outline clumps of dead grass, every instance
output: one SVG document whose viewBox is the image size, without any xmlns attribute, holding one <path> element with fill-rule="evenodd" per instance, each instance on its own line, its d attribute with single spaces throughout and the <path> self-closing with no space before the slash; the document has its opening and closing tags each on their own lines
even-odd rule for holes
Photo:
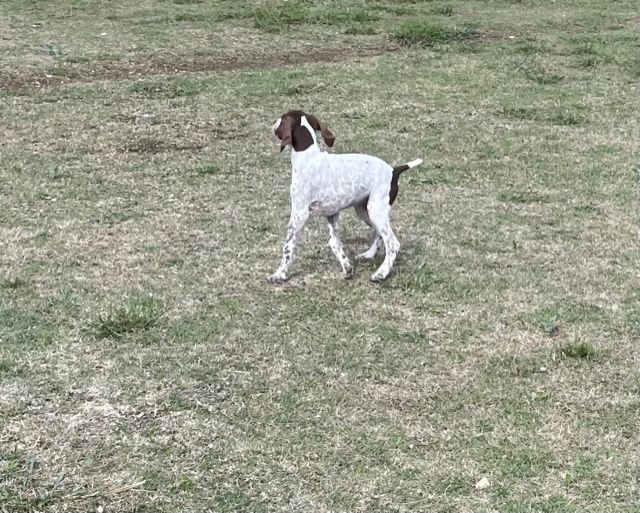
<svg viewBox="0 0 640 513">
<path fill-rule="evenodd" d="M 189 143 L 180 144 L 175 142 L 162 140 L 152 137 L 143 137 L 138 139 L 127 142 L 123 149 L 130 153 L 149 154 L 153 154 L 174 151 L 191 151 L 200 150 L 203 146 L 203 144 L 195 143 Z"/>
<path fill-rule="evenodd" d="M 556 125 L 563 126 L 570 126 L 581 125 L 589 122 L 581 112 L 579 107 L 574 106 L 564 107 L 560 106 L 549 109 L 543 109 L 535 107 L 517 106 L 504 106 L 497 114 L 501 117 L 523 121 L 546 122 Z"/>
<path fill-rule="evenodd" d="M 515 64 L 519 73 L 523 75 L 527 79 L 541 85 L 552 85 L 557 84 L 565 80 L 565 76 L 561 73 L 557 72 L 557 70 L 544 64 L 540 60 L 533 58 L 527 58 Z"/>
<path fill-rule="evenodd" d="M 141 80 L 134 83 L 129 87 L 129 91 L 141 96 L 149 98 L 169 98 L 188 97 L 195 96 L 206 90 L 206 84 L 201 81 L 185 79 L 180 80 L 167 80 L 163 81 L 155 80 Z"/>
</svg>

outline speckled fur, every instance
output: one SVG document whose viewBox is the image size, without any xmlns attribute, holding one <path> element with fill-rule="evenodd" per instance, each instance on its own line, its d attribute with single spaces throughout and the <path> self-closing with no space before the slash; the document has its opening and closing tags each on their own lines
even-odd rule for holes
<svg viewBox="0 0 640 513">
<path fill-rule="evenodd" d="M 350 278 L 353 272 L 353 266 L 345 251 L 338 232 L 339 211 L 355 206 L 357 215 L 375 229 L 377 236 L 369 250 L 357 256 L 366 259 L 374 258 L 382 242 L 386 249 L 385 260 L 371 277 L 372 281 L 382 281 L 388 276 L 398 253 L 400 245 L 390 225 L 389 219 L 390 205 L 390 189 L 394 168 L 377 157 L 361 154 L 329 154 L 318 147 L 315 131 L 302 112 L 295 126 L 306 128 L 311 135 L 312 141 L 307 148 L 297 151 L 295 141 L 291 145 L 292 178 L 290 190 L 291 198 L 291 213 L 281 262 L 276 272 L 268 278 L 271 283 L 285 282 L 289 277 L 295 256 L 295 249 L 298 236 L 309 217 L 321 215 L 327 218 L 330 232 L 329 245 L 341 265 L 343 277 Z M 284 116 L 277 120 L 273 127 L 273 132 L 281 138 L 278 129 L 283 123 Z M 417 160 L 408 165 L 413 168 L 423 161 Z"/>
</svg>

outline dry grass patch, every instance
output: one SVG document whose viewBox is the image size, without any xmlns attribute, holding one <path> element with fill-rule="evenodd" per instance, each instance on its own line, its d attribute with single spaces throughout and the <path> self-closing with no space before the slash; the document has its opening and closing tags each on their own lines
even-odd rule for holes
<svg viewBox="0 0 640 513">
<path fill-rule="evenodd" d="M 637 260 L 638 174 L 634 158 L 639 132 L 635 94 L 633 4 L 627 1 L 612 3 L 603 17 L 600 2 L 375 2 L 365 14 L 362 3 L 212 2 L 179 0 L 103 3 L 44 2 L 35 8 L 19 0 L 9 0 L 0 29 L 11 37 L 0 42 L 2 149 L 0 156 L 0 374 L 0 506 L 8 511 L 461 511 L 632 511 L 637 489 L 639 382 L 636 342 L 640 332 Z M 294 106 L 316 112 L 337 135 L 335 152 L 369 152 L 396 164 L 422 156 L 427 164 L 404 175 L 392 222 L 403 247 L 390 280 L 376 287 L 367 279 L 379 261 L 358 264 L 353 280 L 345 283 L 327 243 L 326 221 L 314 220 L 305 228 L 293 279 L 281 288 L 265 283 L 278 262 L 288 215 L 290 164 L 269 131 L 274 118 Z M 366 249 L 371 233 L 351 212 L 341 217 L 343 238 L 353 253 Z M 418 27 L 416 45 L 398 44 L 393 35 L 411 21 Z M 254 26 L 258 11 L 278 30 L 273 33 Z M 455 28 L 473 27 L 473 38 Z"/>
</svg>

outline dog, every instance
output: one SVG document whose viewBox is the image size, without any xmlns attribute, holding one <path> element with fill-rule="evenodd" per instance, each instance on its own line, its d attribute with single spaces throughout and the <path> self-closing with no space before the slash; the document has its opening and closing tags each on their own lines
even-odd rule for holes
<svg viewBox="0 0 640 513">
<path fill-rule="evenodd" d="M 298 237 L 307 220 L 313 216 L 323 216 L 327 218 L 330 235 L 329 246 L 341 265 L 343 278 L 350 278 L 353 274 L 353 266 L 346 253 L 338 232 L 339 212 L 353 206 L 358 217 L 375 230 L 376 236 L 370 248 L 355 258 L 360 259 L 373 259 L 383 243 L 385 248 L 385 259 L 371 277 L 373 282 L 380 282 L 387 278 L 392 268 L 400 247 L 389 221 L 390 209 L 398 194 L 398 182 L 400 174 L 423 163 L 423 159 L 417 159 L 402 165 L 393 167 L 377 157 L 363 154 L 330 154 L 320 149 L 316 137 L 318 130 L 327 145 L 332 148 L 336 137 L 316 116 L 297 110 L 290 110 L 277 119 L 272 128 L 273 134 L 281 141 L 280 150 L 291 147 L 292 178 L 290 190 L 291 202 L 291 213 L 283 249 L 283 254 L 279 267 L 267 280 L 271 283 L 282 283 L 289 279 Z"/>
</svg>

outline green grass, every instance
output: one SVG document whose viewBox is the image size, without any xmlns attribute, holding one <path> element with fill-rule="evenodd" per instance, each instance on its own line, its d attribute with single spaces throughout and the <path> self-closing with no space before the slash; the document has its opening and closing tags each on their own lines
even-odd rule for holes
<svg viewBox="0 0 640 513">
<path fill-rule="evenodd" d="M 376 28 L 370 25 L 366 25 L 361 23 L 355 23 L 350 25 L 345 29 L 344 33 L 351 35 L 373 35 L 377 33 Z"/>
<path fill-rule="evenodd" d="M 213 175 L 217 174 L 221 172 L 220 166 L 216 164 L 203 164 L 205 165 L 198 166 L 196 169 L 196 173 L 199 175 Z"/>
<path fill-rule="evenodd" d="M 534 191 L 516 191 L 512 192 L 508 192 L 500 193 L 497 197 L 498 201 L 524 204 L 535 203 L 545 203 L 549 201 L 549 197 L 543 194 Z"/>
<path fill-rule="evenodd" d="M 635 356 L 640 332 L 640 299 L 637 276 L 638 172 L 637 39 L 634 2 L 470 1 L 240 1 L 162 0 L 83 2 L 7 0 L 0 15 L 0 185 L 0 511 L 142 511 L 637 511 L 639 372 Z M 353 280 L 344 281 L 327 243 L 326 221 L 314 220 L 305 227 L 291 281 L 276 288 L 265 281 L 278 264 L 289 213 L 290 162 L 269 130 L 274 120 L 290 107 L 312 111 L 336 133 L 335 152 L 366 152 L 395 164 L 422 157 L 426 165 L 403 174 L 391 221 L 402 246 L 391 278 L 378 286 L 368 280 L 383 258 L 357 263 Z M 366 249 L 372 233 L 349 211 L 341 216 L 341 236 L 351 254 Z"/>
<path fill-rule="evenodd" d="M 6 278 L 1 280 L 0 283 L 0 288 L 9 289 L 16 289 L 21 287 L 25 285 L 25 282 L 21 279 L 17 277 L 13 277 L 15 278 Z"/>
<path fill-rule="evenodd" d="M 365 8 L 357 8 L 343 9 L 337 8 L 325 9 L 312 9 L 303 5 L 289 4 L 261 7 L 255 10 L 253 16 L 255 28 L 272 33 L 281 31 L 292 25 L 306 24 L 337 25 L 350 24 L 377 21 L 380 17 L 375 13 Z"/>
<path fill-rule="evenodd" d="M 436 15 L 451 16 L 455 14 L 454 8 L 450 5 L 436 5 L 431 9 L 431 13 Z"/>
<path fill-rule="evenodd" d="M 305 8 L 296 6 L 279 6 L 275 7 L 264 7 L 256 9 L 254 15 L 254 27 L 267 32 L 277 32 L 284 29 L 290 25 L 303 23 L 310 21 L 308 12 Z"/>
<path fill-rule="evenodd" d="M 474 37 L 474 30 L 467 26 L 450 26 L 433 22 L 428 22 L 420 20 L 412 20 L 404 23 L 397 28 L 393 35 L 396 40 L 402 44 L 414 46 L 428 46 L 436 44 L 448 43 L 460 41 Z"/>
<path fill-rule="evenodd" d="M 581 359 L 585 359 L 589 360 L 594 359 L 597 353 L 591 344 L 587 343 L 575 343 L 573 344 L 566 344 L 559 348 L 559 352 L 563 355 L 569 358 Z"/>
<path fill-rule="evenodd" d="M 136 293 L 125 298 L 121 301 L 115 302 L 107 307 L 104 312 L 99 313 L 96 320 L 92 323 L 90 331 L 97 337 L 102 338 L 110 337 L 119 338 L 131 333 L 148 330 L 157 324 L 161 316 L 162 308 L 160 302 L 151 295 Z"/>
<path fill-rule="evenodd" d="M 504 117 L 526 121 L 548 122 L 557 125 L 581 125 L 588 121 L 581 112 L 585 109 L 572 107 L 555 107 L 543 109 L 532 107 L 509 106 L 502 108 L 499 114 Z"/>
<path fill-rule="evenodd" d="M 165 81 L 154 81 L 145 80 L 136 82 L 129 87 L 130 91 L 139 95 L 150 98 L 159 97 L 173 98 L 189 96 L 195 96 L 199 94 L 203 91 L 203 87 L 198 81 L 182 80 L 172 81 L 168 83 Z"/>
<path fill-rule="evenodd" d="M 562 74 L 551 69 L 538 60 L 525 60 L 518 63 L 517 67 L 524 77 L 535 83 L 542 85 L 557 84 L 564 80 L 565 77 Z"/>
</svg>

